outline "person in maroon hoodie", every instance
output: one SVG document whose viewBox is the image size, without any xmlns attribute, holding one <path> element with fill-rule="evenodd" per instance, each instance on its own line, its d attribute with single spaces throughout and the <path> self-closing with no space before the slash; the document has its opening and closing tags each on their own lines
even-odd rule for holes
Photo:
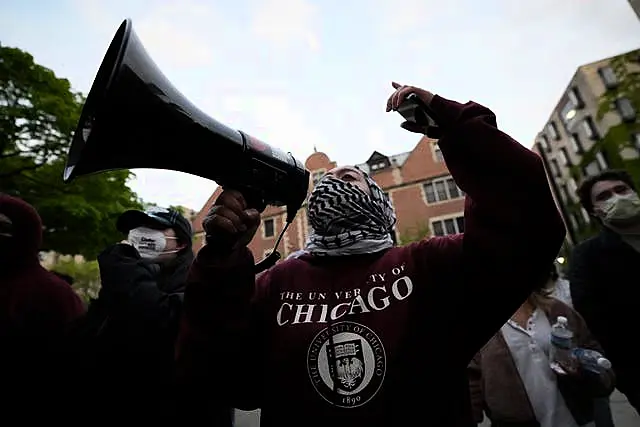
<svg viewBox="0 0 640 427">
<path fill-rule="evenodd" d="M 415 425 L 454 426 L 476 425 L 472 421 L 466 367 L 474 355 L 499 329 L 539 283 L 545 280 L 566 232 L 550 192 L 542 162 L 538 156 L 498 130 L 494 113 L 473 101 L 462 105 L 418 88 L 393 84 L 395 91 L 387 103 L 387 111 L 395 111 L 410 93 L 418 96 L 436 115 L 442 134 L 439 145 L 457 185 L 466 193 L 464 234 L 430 238 L 402 247 L 394 247 L 389 233 L 396 219 L 389 200 L 375 183 L 363 173 L 352 167 L 334 169 L 314 188 L 309 200 L 309 220 L 313 230 L 304 255 L 283 261 L 255 279 L 252 254 L 247 247 L 260 223 L 260 216 L 237 191 L 224 190 L 202 224 L 208 238 L 193 264 L 185 296 L 185 310 L 176 355 L 184 390 L 211 393 L 241 409 L 261 408 L 261 426 L 307 426 L 358 427 Z M 406 121 L 401 127 L 416 132 L 421 130 Z"/>
<path fill-rule="evenodd" d="M 11 418 L 10 413 L 19 413 L 23 422 L 41 416 L 49 422 L 66 414 L 54 411 L 58 406 L 55 397 L 65 385 L 62 381 L 69 378 L 65 371 L 72 366 L 66 363 L 64 349 L 66 327 L 84 313 L 83 303 L 67 282 L 41 266 L 38 254 L 42 240 L 42 223 L 37 211 L 23 200 L 0 193 L 0 341 L 2 348 L 0 352 L 0 376 L 5 392 L 3 400 L 3 417 Z"/>
</svg>

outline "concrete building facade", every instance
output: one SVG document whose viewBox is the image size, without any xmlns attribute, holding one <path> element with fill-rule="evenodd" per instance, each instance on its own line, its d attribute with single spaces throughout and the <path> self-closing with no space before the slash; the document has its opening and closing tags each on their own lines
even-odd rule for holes
<svg viewBox="0 0 640 427">
<path fill-rule="evenodd" d="M 637 127 L 637 101 L 628 90 L 621 90 L 625 77 L 640 72 L 640 49 L 581 66 L 577 69 L 544 127 L 537 135 L 533 150 L 540 154 L 545 164 L 550 185 L 567 227 L 567 241 L 571 247 L 594 232 L 593 220 L 579 204 L 576 191 L 581 182 L 587 177 L 609 168 L 634 168 L 638 162 L 640 147 L 640 134 L 633 129 Z"/>
</svg>

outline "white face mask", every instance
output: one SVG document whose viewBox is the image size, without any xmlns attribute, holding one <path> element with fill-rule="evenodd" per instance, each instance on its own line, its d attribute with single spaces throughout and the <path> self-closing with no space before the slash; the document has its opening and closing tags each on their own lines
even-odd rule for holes
<svg viewBox="0 0 640 427">
<path fill-rule="evenodd" d="M 164 235 L 163 231 L 143 227 L 139 227 L 129 231 L 128 240 L 138 251 L 143 259 L 153 260 L 158 258 L 163 255 L 167 254 L 178 253 L 178 249 L 175 250 L 165 251 L 168 239 L 178 240 L 176 237 L 169 237 Z"/>
<path fill-rule="evenodd" d="M 632 192 L 623 195 L 615 194 L 604 202 L 600 208 L 602 220 L 606 223 L 614 224 L 622 222 L 626 222 L 640 217 L 640 199 L 637 193 Z"/>
</svg>

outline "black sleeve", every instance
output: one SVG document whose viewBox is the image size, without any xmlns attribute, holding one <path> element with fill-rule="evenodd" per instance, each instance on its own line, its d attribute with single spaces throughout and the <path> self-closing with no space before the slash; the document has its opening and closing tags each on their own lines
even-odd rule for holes
<svg viewBox="0 0 640 427">
<path fill-rule="evenodd" d="M 98 256 L 102 286 L 100 298 L 105 304 L 109 312 L 115 311 L 126 315 L 132 322 L 132 327 L 139 326 L 146 328 L 177 328 L 178 320 L 182 303 L 180 294 L 169 294 L 160 290 L 157 285 L 156 277 L 159 272 L 156 266 L 145 264 L 133 246 L 125 244 L 117 244 L 106 249 Z"/>
<path fill-rule="evenodd" d="M 593 245 L 593 241 L 588 241 L 575 247 L 570 258 L 568 278 L 570 282 L 571 295 L 574 308 L 585 320 L 588 327 L 591 331 L 602 344 L 603 332 L 604 324 L 606 317 L 602 311 L 603 306 L 598 301 L 596 290 L 595 290 L 598 278 L 598 273 L 591 267 L 595 264 L 591 260 L 591 256 Z"/>
</svg>

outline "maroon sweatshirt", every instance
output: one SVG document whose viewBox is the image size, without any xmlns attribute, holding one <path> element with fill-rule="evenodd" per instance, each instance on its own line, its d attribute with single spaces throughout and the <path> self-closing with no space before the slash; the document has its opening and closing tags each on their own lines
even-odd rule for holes
<svg viewBox="0 0 640 427">
<path fill-rule="evenodd" d="M 84 313 L 84 305 L 68 283 L 61 278 L 42 267 L 38 256 L 42 240 L 42 222 L 37 212 L 32 206 L 20 199 L 0 193 L 0 212 L 8 217 L 13 222 L 13 249 L 0 260 L 0 331 L 8 333 L 14 328 L 19 328 L 24 333 L 41 335 L 61 327 Z"/>
<path fill-rule="evenodd" d="M 53 422 L 69 419 L 69 409 L 66 405 L 73 397 L 59 390 L 72 387 L 71 373 L 76 366 L 64 352 L 64 334 L 68 325 L 84 313 L 84 306 L 69 284 L 40 265 L 38 254 L 42 240 L 42 223 L 37 211 L 25 201 L 0 193 L 0 212 L 10 218 L 13 224 L 13 237 L 9 252 L 0 253 L 0 349 L 0 377 L 6 393 L 3 399 L 3 417 L 10 419 L 17 417 L 25 424 L 40 422 Z"/>
<path fill-rule="evenodd" d="M 471 101 L 464 105 L 436 96 L 431 105 L 445 134 L 439 144 L 455 181 L 466 194 L 464 235 L 434 237 L 402 247 L 397 247 L 375 254 L 333 258 L 305 256 L 281 262 L 255 280 L 252 269 L 253 257 L 246 247 L 224 260 L 216 259 L 205 245 L 193 265 L 185 299 L 185 314 L 176 353 L 182 379 L 191 390 L 207 391 L 241 409 L 262 408 L 260 425 L 269 427 L 298 426 L 402 426 L 418 424 L 440 426 L 471 425 L 468 383 L 465 370 L 470 360 L 522 303 L 534 287 L 547 280 L 548 269 L 560 249 L 566 231 L 551 195 L 541 158 L 497 129 L 495 116 L 490 110 Z"/>
</svg>

